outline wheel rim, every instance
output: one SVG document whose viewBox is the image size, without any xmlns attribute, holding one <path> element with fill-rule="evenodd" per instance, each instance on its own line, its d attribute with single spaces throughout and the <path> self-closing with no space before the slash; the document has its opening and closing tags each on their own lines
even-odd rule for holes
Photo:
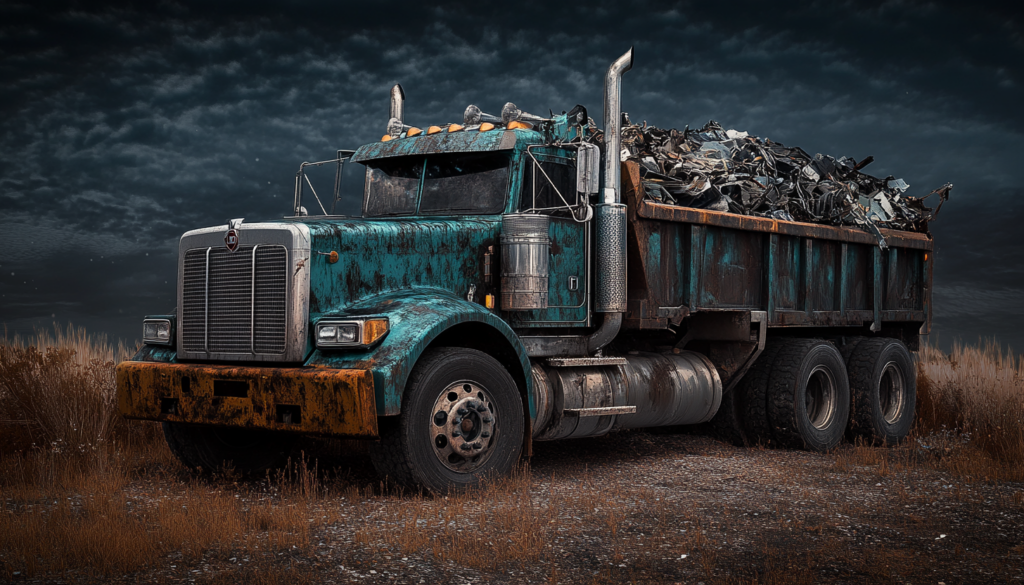
<svg viewBox="0 0 1024 585">
<path fill-rule="evenodd" d="M 453 471 L 464 473 L 472 472 L 482 466 L 493 452 L 498 426 L 498 418 L 487 390 L 476 382 L 463 380 L 451 384 L 440 393 L 429 415 L 430 441 L 435 454 L 444 466 Z"/>
<path fill-rule="evenodd" d="M 813 427 L 819 430 L 823 430 L 830 426 L 834 418 L 837 405 L 837 392 L 835 380 L 830 370 L 824 366 L 818 366 L 811 371 L 805 393 L 805 407 L 808 419 Z"/>
<path fill-rule="evenodd" d="M 879 384 L 879 400 L 880 408 L 883 418 L 887 424 L 895 424 L 903 415 L 906 394 L 903 374 L 898 364 L 891 361 L 884 366 Z"/>
</svg>

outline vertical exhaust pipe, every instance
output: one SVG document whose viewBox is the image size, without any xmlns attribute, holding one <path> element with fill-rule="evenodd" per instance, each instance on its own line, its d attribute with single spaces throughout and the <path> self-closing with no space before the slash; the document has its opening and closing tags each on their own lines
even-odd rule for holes
<svg viewBox="0 0 1024 585">
<path fill-rule="evenodd" d="M 390 107 L 390 119 L 397 119 L 399 123 L 404 123 L 404 106 L 405 96 L 404 91 L 400 84 L 396 84 L 391 88 Z"/>
<path fill-rule="evenodd" d="M 404 108 L 405 94 L 400 84 L 396 84 L 391 88 L 390 107 L 390 118 L 387 125 L 387 136 L 394 138 L 399 137 L 403 131 L 409 129 L 404 124 Z"/>
<path fill-rule="evenodd" d="M 587 340 L 588 351 L 595 352 L 609 343 L 618 334 L 626 308 L 626 207 L 621 202 L 620 188 L 621 110 L 620 100 L 622 75 L 631 69 L 633 64 L 633 46 L 627 52 L 610 65 L 605 77 L 604 96 L 604 132 L 605 148 L 604 171 L 604 186 L 600 202 L 596 207 L 596 247 L 595 254 L 596 274 L 595 311 L 605 313 L 601 325 Z"/>
</svg>

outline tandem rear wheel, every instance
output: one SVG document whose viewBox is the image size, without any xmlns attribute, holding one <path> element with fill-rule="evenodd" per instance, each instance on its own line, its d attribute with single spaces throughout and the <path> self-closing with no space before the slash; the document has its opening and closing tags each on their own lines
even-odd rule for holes
<svg viewBox="0 0 1024 585">
<path fill-rule="evenodd" d="M 371 458 L 378 473 L 409 489 L 443 493 L 475 486 L 481 479 L 510 474 L 520 457 L 525 427 L 522 402 L 515 382 L 505 368 L 491 356 L 473 349 L 452 347 L 430 349 L 421 357 L 410 376 L 403 399 L 401 416 L 380 419 L 379 430 L 380 440 L 370 445 Z"/>
<path fill-rule="evenodd" d="M 794 339 L 783 345 L 773 361 L 766 392 L 768 421 L 773 435 L 780 445 L 791 447 L 801 447 L 817 451 L 826 451 L 838 445 L 843 438 L 849 417 L 850 405 L 850 388 L 845 365 L 837 348 L 828 341 L 813 339 Z"/>
<path fill-rule="evenodd" d="M 900 442 L 908 435 L 915 415 L 916 385 L 914 362 L 905 345 L 897 339 L 854 337 L 838 348 L 828 341 L 817 339 L 781 338 L 769 340 L 762 354 L 737 386 L 734 398 L 739 425 L 750 443 L 768 445 L 773 444 L 823 451 L 833 448 L 845 437 L 851 440 L 861 437 L 871 443 L 890 445 Z"/>
<path fill-rule="evenodd" d="M 914 421 L 916 405 L 916 368 L 911 354 L 901 341 L 890 338 L 872 338 L 859 342 L 849 355 L 846 362 L 849 373 L 852 398 L 851 420 L 847 435 L 851 440 L 859 437 L 873 444 L 893 445 L 902 441 L 909 433 Z"/>
</svg>

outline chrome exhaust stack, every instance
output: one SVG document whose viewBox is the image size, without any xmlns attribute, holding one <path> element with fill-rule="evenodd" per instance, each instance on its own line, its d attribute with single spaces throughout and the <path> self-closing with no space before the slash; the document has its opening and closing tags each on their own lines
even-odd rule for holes
<svg viewBox="0 0 1024 585">
<path fill-rule="evenodd" d="M 633 47 L 610 65 L 605 78 L 604 124 L 605 130 L 604 187 L 595 211 L 595 270 L 594 311 L 605 314 L 598 329 L 588 336 L 520 336 L 529 356 L 536 357 L 593 355 L 610 343 L 619 333 L 626 309 L 626 237 L 627 229 L 626 206 L 621 203 L 620 190 L 621 107 L 620 102 L 621 76 L 632 68 L 633 61 Z"/>
<path fill-rule="evenodd" d="M 399 123 L 404 123 L 404 106 L 405 96 L 404 91 L 400 84 L 397 84 L 392 87 L 390 97 L 390 119 L 397 119 Z"/>
<path fill-rule="evenodd" d="M 604 165 L 604 186 L 600 201 L 595 210 L 596 243 L 595 258 L 596 270 L 595 311 L 605 313 L 601 326 L 588 339 L 588 352 L 595 352 L 609 343 L 618 334 L 626 308 L 626 207 L 621 201 L 620 189 L 621 173 L 620 167 L 621 127 L 621 77 L 633 67 L 633 46 L 626 53 L 612 63 L 605 76 L 604 115 L 605 156 Z"/>
<path fill-rule="evenodd" d="M 387 126 L 387 136 L 394 138 L 398 138 L 402 132 L 408 130 L 410 127 L 404 124 L 404 106 L 405 96 L 404 91 L 400 84 L 396 84 L 391 88 L 390 107 L 390 117 Z"/>
</svg>

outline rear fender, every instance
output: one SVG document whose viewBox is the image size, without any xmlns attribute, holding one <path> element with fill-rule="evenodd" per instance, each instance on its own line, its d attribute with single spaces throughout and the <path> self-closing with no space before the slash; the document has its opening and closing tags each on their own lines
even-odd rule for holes
<svg viewBox="0 0 1024 585">
<path fill-rule="evenodd" d="M 384 316 L 389 319 L 390 330 L 380 344 L 368 350 L 317 349 L 311 355 L 305 365 L 334 368 L 370 370 L 373 375 L 377 415 L 396 415 L 400 413 L 402 396 L 409 375 L 422 354 L 444 332 L 464 324 L 479 324 L 471 330 L 499 336 L 509 343 L 516 358 L 513 364 L 505 363 L 506 368 L 520 368 L 509 373 L 524 387 L 530 417 L 535 417 L 529 359 L 519 338 L 505 322 L 485 307 L 456 296 L 449 291 L 438 289 L 412 289 L 368 298 L 348 307 L 343 311 L 329 316 L 346 318 Z M 471 340 L 465 347 L 475 347 Z"/>
</svg>

